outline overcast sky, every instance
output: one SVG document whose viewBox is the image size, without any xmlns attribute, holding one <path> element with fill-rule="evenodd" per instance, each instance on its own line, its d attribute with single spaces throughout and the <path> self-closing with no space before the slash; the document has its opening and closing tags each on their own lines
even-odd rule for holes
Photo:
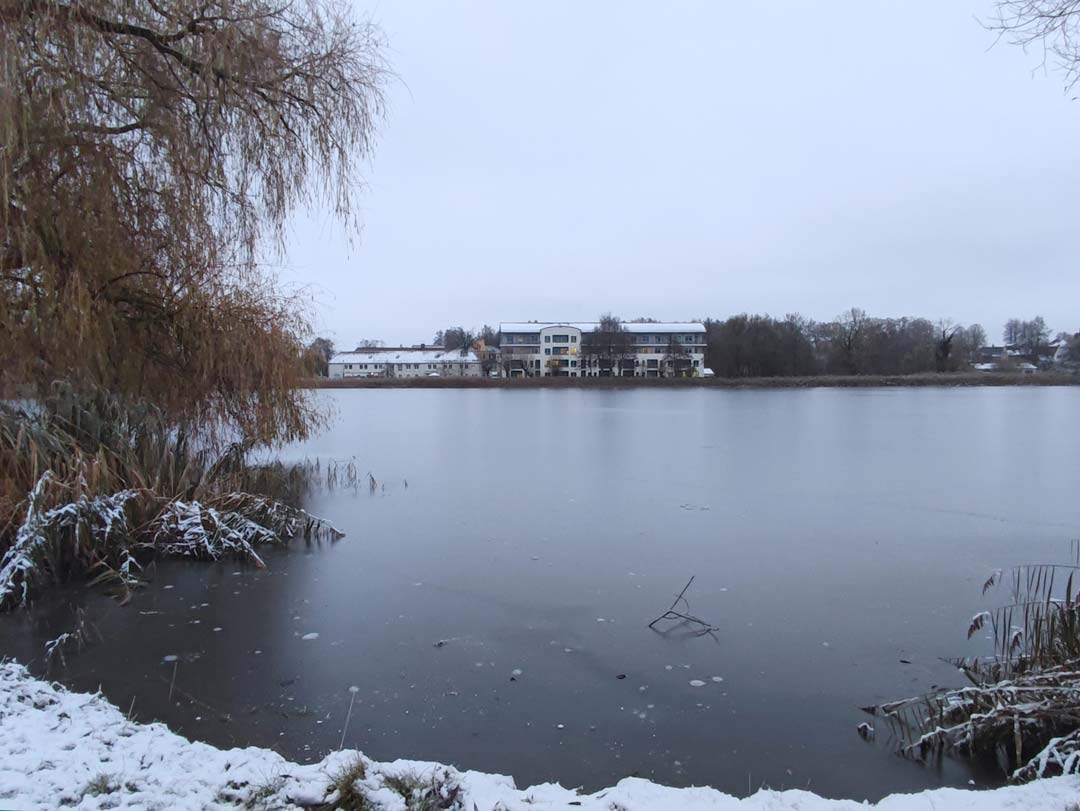
<svg viewBox="0 0 1080 811">
<path fill-rule="evenodd" d="M 749 312 L 798 313 L 824 321 L 855 305 L 874 315 L 944 317 L 981 324 L 997 339 L 1004 319 L 1042 314 L 1054 331 L 1080 329 L 1080 274 L 1077 270 L 1080 104 L 1064 91 L 1061 74 L 1037 70 L 1042 56 L 1000 43 L 975 20 L 993 6 L 977 0 L 912 0 L 902 3 L 830 2 L 542 2 L 394 0 L 376 5 L 357 1 L 357 14 L 370 14 L 387 35 L 395 80 L 362 200 L 363 234 L 352 246 L 326 214 L 302 216 L 294 224 L 283 278 L 313 286 L 317 327 L 344 348 L 365 337 L 408 343 L 429 341 L 438 327 L 534 319 L 591 320 L 601 312 L 675 320 Z"/>
</svg>

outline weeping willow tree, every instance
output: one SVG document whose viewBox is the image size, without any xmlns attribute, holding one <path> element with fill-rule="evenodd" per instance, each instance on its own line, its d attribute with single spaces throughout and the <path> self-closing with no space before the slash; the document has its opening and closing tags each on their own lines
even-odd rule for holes
<svg viewBox="0 0 1080 811">
<path fill-rule="evenodd" d="M 0 0 L 0 381 L 0 396 L 21 395 L 37 404 L 22 411 L 6 403 L 0 416 L 0 546 L 10 552 L 27 526 L 56 546 L 115 531 L 136 544 L 178 522 L 224 537 L 245 524 L 238 518 L 191 508 L 188 498 L 225 499 L 238 479 L 205 454 L 216 450 L 233 459 L 238 448 L 304 438 L 320 417 L 300 385 L 310 372 L 303 345 L 310 338 L 301 297 L 284 293 L 259 260 L 282 252 L 284 227 L 297 206 L 321 205 L 353 230 L 359 164 L 371 153 L 386 74 L 379 31 L 329 0 Z M 240 510 L 227 511 L 268 524 L 265 502 Z M 124 563 L 115 554 L 103 562 L 113 568 Z"/>
<path fill-rule="evenodd" d="M 152 402 L 178 421 L 209 427 L 227 425 L 264 442 L 303 437 L 315 416 L 297 384 L 306 373 L 299 350 L 307 328 L 300 300 L 282 293 L 257 260 L 280 247 L 284 225 L 297 204 L 324 203 L 351 226 L 358 162 L 368 155 L 382 104 L 383 69 L 376 29 L 350 21 L 342 9 L 321 0 L 278 3 L 271 0 L 1 0 L 0 5 L 0 184 L 5 204 L 0 225 L 0 384 L 27 386 L 40 395 L 56 379 Z"/>
</svg>

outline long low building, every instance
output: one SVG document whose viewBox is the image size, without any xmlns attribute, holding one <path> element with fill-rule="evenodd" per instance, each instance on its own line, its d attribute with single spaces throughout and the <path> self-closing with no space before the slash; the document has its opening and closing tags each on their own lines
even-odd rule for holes
<svg viewBox="0 0 1080 811">
<path fill-rule="evenodd" d="M 661 377 L 700 376 L 706 374 L 705 363 L 706 329 L 700 322 L 623 322 L 616 329 L 604 330 L 599 322 L 531 322 L 505 322 L 500 325 L 500 368 L 503 375 L 511 377 L 533 376 L 607 377 L 614 376 Z"/>
<path fill-rule="evenodd" d="M 479 377 L 481 373 L 481 361 L 473 350 L 448 350 L 442 347 L 396 347 L 371 349 L 337 353 L 331 357 L 328 366 L 328 375 L 332 380 L 355 377 L 394 377 L 403 378 L 428 377 Z"/>
</svg>

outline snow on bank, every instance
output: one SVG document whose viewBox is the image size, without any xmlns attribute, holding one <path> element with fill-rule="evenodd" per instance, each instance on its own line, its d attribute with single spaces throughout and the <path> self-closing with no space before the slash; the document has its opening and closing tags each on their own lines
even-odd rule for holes
<svg viewBox="0 0 1080 811">
<path fill-rule="evenodd" d="M 330 781 L 348 765 L 356 762 L 358 752 L 337 752 L 315 765 L 297 765 L 268 750 L 253 748 L 225 750 L 185 739 L 160 724 L 133 723 L 101 696 L 76 693 L 32 677 L 22 666 L 11 662 L 0 664 L 0 808 L 22 810 L 59 808 L 199 811 L 242 807 L 268 809 L 310 808 L 335 799 Z M 824 799 L 805 791 L 761 792 L 741 800 L 708 788 L 671 789 L 637 778 L 626 778 L 612 788 L 585 796 L 551 783 L 518 790 L 510 778 L 419 762 L 377 763 L 363 759 L 366 775 L 357 785 L 375 810 L 407 811 L 401 778 L 414 778 L 413 786 L 432 786 L 436 780 L 445 798 L 462 811 L 534 811 L 541 809 L 600 811 L 851 811 L 870 807 L 853 801 Z M 1080 777 L 1046 779 L 1029 785 L 981 792 L 947 789 L 887 797 L 876 806 L 880 811 L 952 810 L 993 811 L 1032 809 L 1071 811 L 1080 799 Z"/>
</svg>

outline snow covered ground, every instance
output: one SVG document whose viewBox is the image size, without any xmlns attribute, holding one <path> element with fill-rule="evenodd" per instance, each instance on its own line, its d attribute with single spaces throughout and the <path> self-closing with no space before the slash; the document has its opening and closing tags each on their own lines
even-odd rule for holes
<svg viewBox="0 0 1080 811">
<path fill-rule="evenodd" d="M 346 791 L 364 800 L 350 807 L 386 811 L 451 808 L 466 811 L 536 811 L 542 809 L 601 811 L 839 811 L 870 807 L 853 801 L 825 799 L 804 791 L 762 791 L 742 800 L 709 788 L 670 789 L 635 777 L 622 780 L 614 787 L 585 796 L 551 783 L 517 790 L 511 778 L 420 762 L 375 763 L 352 751 L 334 753 L 318 764 L 295 765 L 272 751 L 255 748 L 224 750 L 187 740 L 161 725 L 130 722 L 123 713 L 100 696 L 76 693 L 32 677 L 21 665 L 9 662 L 0 664 L 0 808 L 18 810 L 68 808 L 85 809 L 135 808 L 186 811 L 226 808 L 275 809 L 312 808 L 327 811 L 351 800 Z M 997 811 L 1027 809 L 1070 811 L 1080 808 L 1080 777 L 1048 779 L 1024 786 L 981 792 L 946 789 L 887 797 L 874 807 L 887 811 Z M 339 775 L 349 769 L 362 779 L 343 782 Z"/>
</svg>

